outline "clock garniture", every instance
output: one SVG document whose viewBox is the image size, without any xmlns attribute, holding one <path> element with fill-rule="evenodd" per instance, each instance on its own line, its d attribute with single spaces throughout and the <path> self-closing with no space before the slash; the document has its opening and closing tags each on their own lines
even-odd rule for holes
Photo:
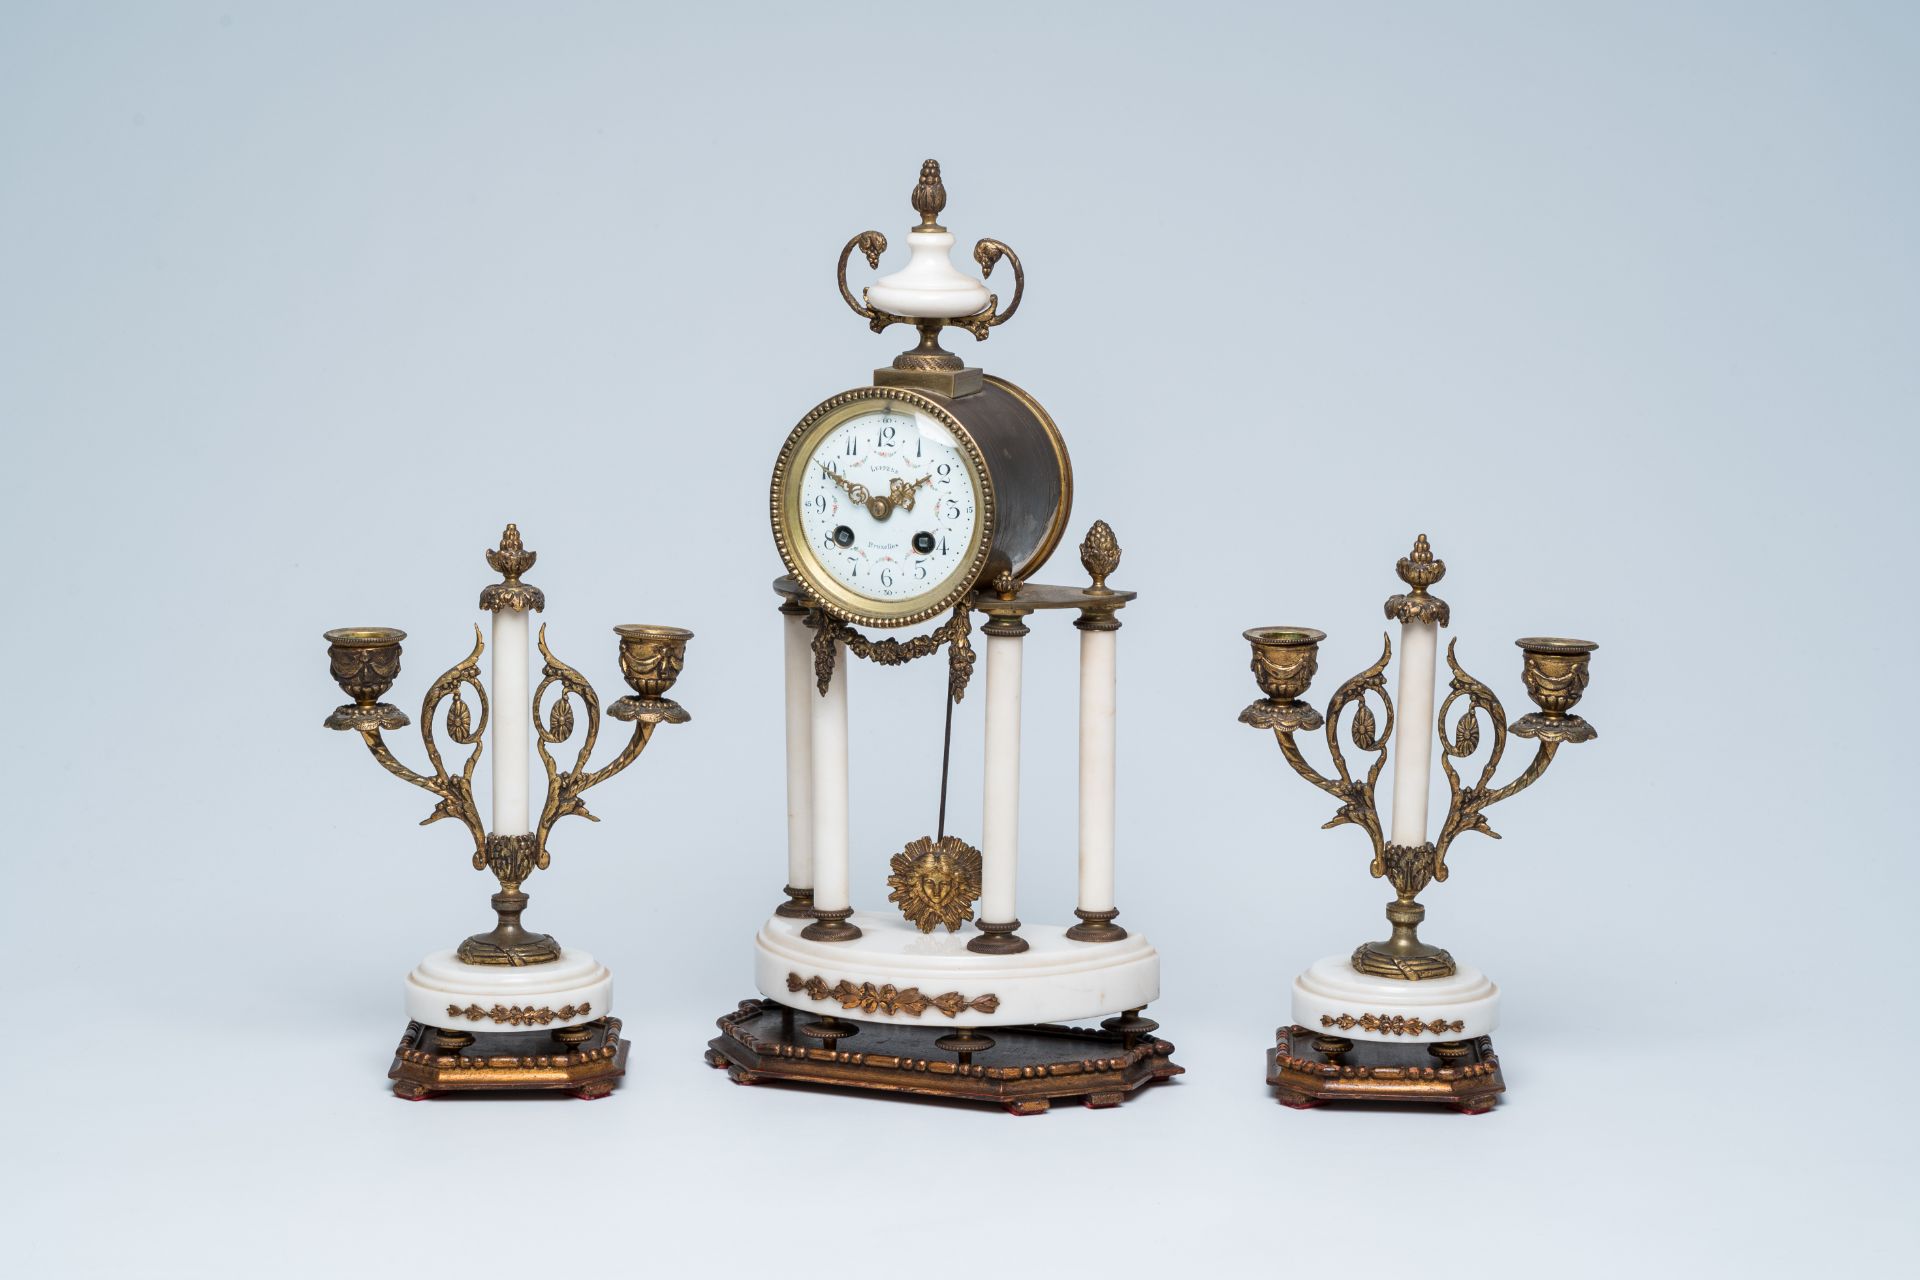
<svg viewBox="0 0 1920 1280">
<path fill-rule="evenodd" d="M 1505 1086 L 1490 1038 L 1498 1019 L 1499 990 L 1480 972 L 1416 936 L 1426 910 L 1415 898 L 1432 881 L 1448 879 L 1447 857 L 1455 836 L 1472 831 L 1496 838 L 1484 811 L 1538 781 L 1563 744 L 1589 741 L 1598 731 L 1571 710 L 1587 688 L 1592 642 L 1538 637 L 1521 639 L 1523 687 L 1540 709 L 1510 725 L 1494 691 L 1463 669 L 1450 642 L 1446 655 L 1453 679 L 1436 715 L 1434 704 L 1437 629 L 1450 623 L 1450 606 L 1427 590 L 1446 574 L 1423 534 L 1396 570 L 1410 590 L 1386 601 L 1386 616 L 1401 623 L 1398 715 L 1408 731 L 1395 744 L 1391 826 L 1383 833 L 1374 793 L 1397 721 L 1384 674 L 1393 650 L 1388 638 L 1377 662 L 1338 686 L 1323 715 L 1303 700 L 1314 676 L 1322 633 L 1305 627 L 1263 627 L 1244 632 L 1253 649 L 1252 670 L 1265 697 L 1241 711 L 1242 723 L 1273 731 L 1289 767 L 1341 803 L 1327 827 L 1355 824 L 1371 838 L 1371 875 L 1388 879 L 1397 896 L 1386 908 L 1390 937 L 1316 962 L 1292 984 L 1292 1025 L 1281 1028 L 1268 1055 L 1268 1082 L 1287 1106 L 1310 1107 L 1331 1100 L 1437 1102 L 1471 1113 L 1490 1109 Z M 1433 742 L 1427 727 L 1433 724 L 1451 800 L 1436 840 L 1428 841 L 1427 802 Z M 1538 743 L 1532 761 L 1505 786 L 1493 783 L 1510 735 Z M 1305 760 L 1294 735 L 1323 729 L 1335 776 L 1323 775 Z M 1342 716 L 1352 747 L 1373 758 L 1358 778 L 1341 751 Z M 1478 778 L 1464 786 L 1459 772 L 1481 748 L 1484 732 L 1490 736 Z"/>
<path fill-rule="evenodd" d="M 606 1095 L 624 1071 L 630 1045 L 610 1011 L 612 973 L 591 955 L 524 928 L 519 921 L 529 901 L 521 886 L 535 870 L 548 868 L 550 830 L 564 816 L 594 818 L 580 797 L 636 760 L 660 724 L 687 722 L 689 713 L 666 696 L 683 667 L 690 632 L 670 626 L 618 625 L 620 671 L 634 692 L 607 706 L 606 715 L 633 724 L 633 734 L 616 756 L 596 769 L 588 766 L 602 723 L 599 697 L 580 673 L 553 655 L 540 628 L 541 678 L 529 695 L 528 612 L 544 611 L 545 593 L 520 579 L 537 559 L 510 523 L 486 563 L 504 579 L 483 589 L 478 606 L 492 614 L 491 698 L 480 680 L 479 658 L 486 646 L 476 625 L 472 652 L 432 682 L 420 707 L 420 732 L 431 773 L 418 773 L 395 758 L 383 735 L 411 723 L 398 706 L 378 701 L 399 676 L 403 631 L 380 626 L 327 631 L 332 675 L 353 700 L 326 717 L 326 728 L 357 732 L 383 768 L 438 798 L 422 825 L 454 817 L 470 834 L 473 868 L 492 871 L 501 888 L 492 898 L 496 927 L 425 958 L 405 980 L 407 1026 L 389 1073 L 396 1095 L 414 1100 L 447 1091 L 553 1089 L 592 1099 Z M 491 828 L 481 815 L 471 784 L 491 725 L 493 751 Z M 547 774 L 547 794 L 536 823 L 529 818 L 529 738 Z M 459 748 L 469 748 L 465 760 L 450 770 L 436 738 L 436 724 Z M 564 768 L 554 755 L 577 737 L 579 750 Z"/>
<path fill-rule="evenodd" d="M 1015 278 L 1007 306 L 950 262 L 954 238 L 937 220 L 947 200 L 937 162 L 926 161 L 911 200 L 921 222 L 908 234 L 909 263 L 854 297 L 844 273 L 856 250 L 876 269 L 888 241 L 874 230 L 853 237 L 839 256 L 840 295 L 875 331 L 910 324 L 920 339 L 865 385 L 830 397 L 802 417 L 778 454 L 771 489 L 771 527 L 788 574 L 777 580 L 785 648 L 788 851 L 786 895 L 754 939 L 756 998 L 722 1018 L 706 1057 L 740 1083 L 776 1080 L 975 1099 L 1030 1114 L 1063 1097 L 1111 1107 L 1142 1085 L 1181 1073 L 1141 1009 L 1159 995 L 1158 955 L 1142 936 L 1114 923 L 1115 658 L 1120 609 L 1136 596 L 1105 585 L 1121 554 L 1110 527 L 1096 522 L 1080 549 L 1090 587 L 1043 586 L 1030 581 L 1062 540 L 1072 501 L 1071 469 L 1064 441 L 1047 412 L 1019 387 L 967 365 L 939 344 L 943 328 L 963 328 L 980 341 L 1017 312 L 1025 287 L 1020 259 L 999 240 L 978 240 L 972 255 L 986 276 L 1005 258 Z M 900 914 L 855 910 L 850 892 L 849 658 L 890 666 L 947 653 L 938 819 L 934 832 L 894 846 L 887 883 Z M 1073 611 L 1080 634 L 1079 874 L 1076 925 L 1024 925 L 1017 917 L 1022 642 L 1032 615 Z M 978 849 L 946 829 L 952 714 L 972 681 L 974 613 L 986 616 L 983 835 Z M 873 638 L 859 629 L 909 626 L 946 618 L 913 639 Z M 1098 1029 L 1058 1025 L 1105 1016 Z"/>
</svg>

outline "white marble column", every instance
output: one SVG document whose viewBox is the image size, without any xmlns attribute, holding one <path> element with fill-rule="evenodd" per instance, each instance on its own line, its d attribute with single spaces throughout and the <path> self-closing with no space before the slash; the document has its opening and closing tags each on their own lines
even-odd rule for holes
<svg viewBox="0 0 1920 1280">
<path fill-rule="evenodd" d="M 813 853 L 813 807 L 812 730 L 810 702 L 813 696 L 811 631 L 806 624 L 806 609 L 790 599 L 781 606 L 784 653 L 787 830 L 788 852 L 786 891 L 788 900 L 775 909 L 780 916 L 810 918 L 814 876 Z"/>
<path fill-rule="evenodd" d="M 1437 731 L 1434 719 L 1438 627 L 1448 624 L 1450 612 L 1447 603 L 1427 591 L 1445 575 L 1445 563 L 1434 557 L 1425 534 L 1421 534 L 1410 554 L 1397 562 L 1396 573 L 1412 590 L 1390 598 L 1385 605 L 1387 616 L 1402 623 L 1393 753 L 1394 768 L 1390 844 L 1416 849 L 1427 843 L 1427 819 L 1432 750 Z"/>
<path fill-rule="evenodd" d="M 839 941 L 860 936 L 860 930 L 847 921 L 851 913 L 849 892 L 850 798 L 847 686 L 850 674 L 848 656 L 844 643 L 834 642 L 835 666 L 826 693 L 815 692 L 810 681 L 810 703 L 813 919 L 802 935 L 817 940 Z"/>
<path fill-rule="evenodd" d="M 1025 951 L 1029 945 L 1014 932 L 1018 928 L 1016 887 L 1018 855 L 1022 639 L 1028 632 L 1021 611 L 996 614 L 984 628 L 986 652 L 985 738 L 982 858 L 982 892 L 977 923 L 982 935 L 968 942 L 970 950 L 992 954 Z"/>
<path fill-rule="evenodd" d="M 1114 885 L 1116 782 L 1116 704 L 1118 619 L 1110 612 L 1088 611 L 1074 623 L 1080 632 L 1079 792 L 1078 924 L 1067 931 L 1077 941 L 1118 941 L 1128 934 L 1112 922 L 1117 914 Z"/>
<path fill-rule="evenodd" d="M 490 716 L 492 763 L 492 835 L 518 835 L 530 832 L 529 791 L 531 716 L 529 697 L 529 617 L 525 609 L 502 604 L 492 609 Z"/>
<path fill-rule="evenodd" d="M 1410 620 L 1402 623 L 1396 718 L 1399 726 L 1395 735 L 1391 832 L 1388 842 L 1414 849 L 1426 843 L 1428 798 L 1434 733 L 1434 694 L 1437 640 L 1437 624 Z"/>
</svg>

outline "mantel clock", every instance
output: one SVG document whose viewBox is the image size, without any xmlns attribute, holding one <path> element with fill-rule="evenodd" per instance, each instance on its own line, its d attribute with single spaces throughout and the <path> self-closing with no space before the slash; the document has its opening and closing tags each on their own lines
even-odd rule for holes
<svg viewBox="0 0 1920 1280">
<path fill-rule="evenodd" d="M 784 630 L 788 857 L 785 896 L 754 939 L 757 997 L 722 1018 L 706 1057 L 741 1084 L 778 1080 L 976 1099 L 1031 1113 L 1063 1097 L 1114 1106 L 1140 1086 L 1181 1073 L 1142 1008 L 1158 997 L 1158 955 L 1143 937 L 1117 924 L 1113 898 L 1115 658 L 1120 611 L 1136 594 L 1107 586 L 1121 553 L 1111 527 L 1096 521 L 1080 546 L 1088 587 L 1049 586 L 1032 581 L 1065 536 L 1074 492 L 1065 439 L 1044 406 L 1018 385 L 970 366 L 940 344 L 945 330 L 960 329 L 982 342 L 1020 310 L 1026 281 L 1021 259 L 1002 241 L 982 238 L 972 248 L 978 279 L 953 266 L 954 237 L 939 221 L 947 200 L 938 162 L 926 161 L 914 189 L 906 266 L 853 294 L 846 271 L 856 252 L 876 270 L 889 242 L 878 230 L 856 234 L 838 255 L 840 297 L 875 333 L 907 325 L 919 338 L 864 385 L 833 394 L 803 414 L 777 451 L 769 497 L 773 540 L 786 572 L 775 581 Z M 852 659 L 890 668 L 945 653 L 947 661 L 938 818 L 933 833 L 886 845 L 890 913 L 852 907 L 848 689 Z M 1079 875 L 1075 925 L 1023 927 L 1017 916 L 1021 646 L 1036 613 L 1072 617 L 1080 635 Z M 975 615 L 985 617 L 985 759 L 979 847 L 946 829 L 953 714 L 973 680 Z M 1004 261 L 1014 284 L 1005 306 L 985 282 Z M 866 633 L 935 623 L 907 639 Z M 1098 1028 L 1061 1025 L 1100 1017 Z"/>
</svg>

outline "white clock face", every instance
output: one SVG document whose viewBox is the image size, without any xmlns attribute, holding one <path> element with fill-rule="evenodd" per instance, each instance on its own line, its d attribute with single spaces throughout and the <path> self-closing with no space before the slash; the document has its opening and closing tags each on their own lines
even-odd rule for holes
<svg viewBox="0 0 1920 1280">
<path fill-rule="evenodd" d="M 968 563 L 977 525 L 976 501 L 964 454 L 944 424 L 902 405 L 853 416 L 827 433 L 804 461 L 799 483 L 801 530 L 818 562 L 835 581 L 856 594 L 879 601 L 902 601 L 934 590 Z"/>
</svg>

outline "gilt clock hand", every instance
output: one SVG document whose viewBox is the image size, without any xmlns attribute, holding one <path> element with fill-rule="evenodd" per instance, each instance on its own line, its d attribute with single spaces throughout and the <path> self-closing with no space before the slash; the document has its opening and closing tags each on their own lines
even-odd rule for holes
<svg viewBox="0 0 1920 1280">
<path fill-rule="evenodd" d="M 931 475 L 923 475 L 917 480 L 911 483 L 897 477 L 891 481 L 889 498 L 892 506 L 909 511 L 914 509 L 915 501 L 914 494 L 919 487 L 930 484 Z"/>
<path fill-rule="evenodd" d="M 824 463 L 819 463 L 825 474 L 844 490 L 852 501 L 860 505 L 869 506 L 873 497 L 865 486 L 851 481 L 844 477 L 831 465 Z"/>
</svg>

